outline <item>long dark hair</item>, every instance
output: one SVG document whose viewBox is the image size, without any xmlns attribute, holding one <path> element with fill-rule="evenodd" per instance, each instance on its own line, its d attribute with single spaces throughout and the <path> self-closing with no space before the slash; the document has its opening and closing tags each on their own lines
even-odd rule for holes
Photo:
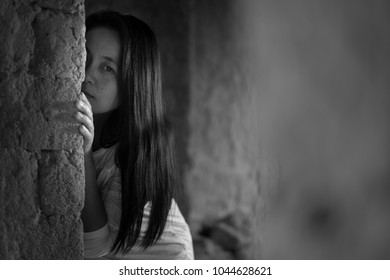
<svg viewBox="0 0 390 280">
<path fill-rule="evenodd" d="M 141 246 L 146 249 L 158 240 L 164 229 L 177 181 L 177 169 L 175 165 L 173 138 L 170 124 L 166 116 L 164 109 L 161 90 L 161 81 L 160 58 L 156 37 L 147 24 L 133 16 L 105 10 L 88 16 L 86 22 L 87 31 L 98 26 L 110 28 L 119 33 L 121 40 L 121 62 L 119 67 L 118 88 L 120 97 L 120 106 L 112 113 L 111 118 L 103 132 L 101 140 L 104 148 L 118 143 L 115 160 L 121 172 L 122 190 L 122 209 L 120 226 L 117 238 L 112 248 L 113 252 L 128 252 L 135 244 L 140 234 L 144 207 L 148 202 L 152 203 L 148 227 L 146 233 L 142 238 Z"/>
</svg>

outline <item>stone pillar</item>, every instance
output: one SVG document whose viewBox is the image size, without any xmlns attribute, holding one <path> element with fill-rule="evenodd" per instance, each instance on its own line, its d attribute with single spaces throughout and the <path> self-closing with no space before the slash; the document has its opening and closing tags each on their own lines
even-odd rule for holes
<svg viewBox="0 0 390 280">
<path fill-rule="evenodd" d="M 49 110 L 55 106 L 67 111 L 80 91 L 85 58 L 84 47 L 84 5 L 82 0 L 52 1 L 25 1 L 21 0 L 11 1 L 0 1 L 0 35 L 2 42 L 0 46 L 0 131 L 1 135 L 0 142 L 0 259 L 81 259 L 83 254 L 81 211 L 83 205 L 84 189 L 84 176 L 82 146 L 82 139 L 76 132 L 75 126 L 53 120 Z"/>
</svg>

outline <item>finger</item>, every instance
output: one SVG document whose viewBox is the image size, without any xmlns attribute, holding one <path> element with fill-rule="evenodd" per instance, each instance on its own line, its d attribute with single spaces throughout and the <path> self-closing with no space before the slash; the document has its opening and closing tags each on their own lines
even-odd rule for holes
<svg viewBox="0 0 390 280">
<path fill-rule="evenodd" d="M 93 142 L 93 136 L 84 125 L 82 125 L 79 127 L 79 131 L 82 136 L 84 140 L 84 145 L 83 143 L 84 150 L 84 152 L 86 148 L 88 151 L 91 147 Z"/>
<path fill-rule="evenodd" d="M 82 135 L 83 136 L 85 141 L 88 142 L 92 142 L 93 140 L 93 134 L 91 134 L 91 133 L 84 125 L 80 125 L 79 130 Z"/>
<path fill-rule="evenodd" d="M 81 112 L 86 115 L 92 120 L 93 120 L 93 114 L 91 108 L 81 100 L 78 100 L 76 104 L 77 109 Z"/>
<path fill-rule="evenodd" d="M 88 99 L 84 93 L 82 92 L 81 91 L 80 98 L 85 104 L 87 104 L 88 107 L 92 110 L 91 104 L 90 103 Z"/>
<path fill-rule="evenodd" d="M 75 116 L 76 120 L 77 120 L 83 125 L 93 134 L 94 132 L 94 128 L 93 121 L 86 115 L 80 112 L 77 112 Z"/>
</svg>

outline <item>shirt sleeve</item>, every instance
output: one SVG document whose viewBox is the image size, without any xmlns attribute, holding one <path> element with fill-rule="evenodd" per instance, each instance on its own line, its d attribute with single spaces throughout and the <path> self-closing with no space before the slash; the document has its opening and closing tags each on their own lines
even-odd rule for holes
<svg viewBox="0 0 390 280">
<path fill-rule="evenodd" d="M 87 259 L 96 258 L 101 257 L 108 254 L 110 250 L 110 233 L 108 228 L 108 224 L 105 225 L 105 226 L 95 231 L 91 232 L 85 232 L 84 235 L 84 258 Z"/>
<path fill-rule="evenodd" d="M 85 232 L 83 237 L 84 241 L 84 258 L 86 259 L 103 257 L 109 254 L 118 234 L 121 215 L 121 186 L 119 169 L 117 169 L 110 175 L 110 179 L 104 180 L 104 184 L 99 186 L 107 216 L 108 221 L 106 225 L 102 228 L 92 232 Z"/>
</svg>

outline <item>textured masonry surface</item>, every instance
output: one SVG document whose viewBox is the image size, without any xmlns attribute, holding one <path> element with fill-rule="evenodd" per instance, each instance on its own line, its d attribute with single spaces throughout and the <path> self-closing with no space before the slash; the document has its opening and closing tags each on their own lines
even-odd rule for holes
<svg viewBox="0 0 390 280">
<path fill-rule="evenodd" d="M 0 35 L 2 41 L 0 45 L 0 134 L 0 259 L 82 259 L 83 248 L 82 241 L 82 224 L 79 216 L 83 205 L 84 183 L 82 140 L 76 133 L 75 125 L 70 124 L 67 118 L 60 121 L 54 119 L 51 109 L 55 107 L 69 113 L 81 87 L 85 57 L 84 50 L 84 5 L 82 0 L 54 1 L 6 1 L 0 1 Z"/>
</svg>

